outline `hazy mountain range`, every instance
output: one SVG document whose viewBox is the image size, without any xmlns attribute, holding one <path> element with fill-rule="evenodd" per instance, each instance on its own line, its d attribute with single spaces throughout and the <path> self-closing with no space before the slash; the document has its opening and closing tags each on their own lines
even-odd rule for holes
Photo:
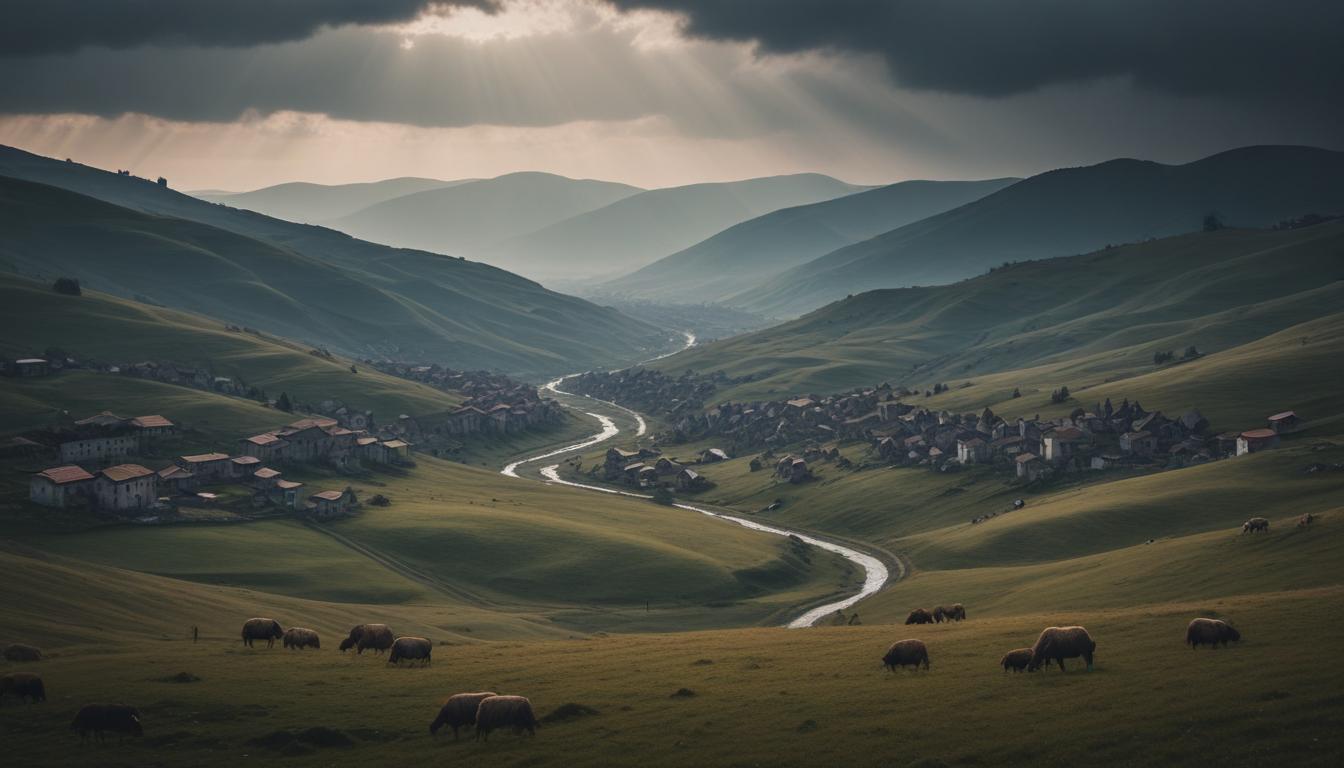
<svg viewBox="0 0 1344 768">
<path fill-rule="evenodd" d="M 596 287 L 596 293 L 675 302 L 718 302 L 753 287 L 775 275 L 831 251 L 975 200 L 1013 183 L 1017 178 L 962 182 L 909 181 L 812 204 L 785 208 L 736 224 L 691 247 L 668 256 L 633 273 Z"/>
<path fill-rule="evenodd" d="M 374 356 L 442 362 L 458 367 L 487 367 L 534 376 L 630 362 L 666 348 L 672 334 L 613 310 L 548 290 L 536 283 L 491 266 L 427 252 L 393 248 L 361 241 L 330 229 L 297 224 L 199 200 L 146 180 L 37 156 L 11 148 L 0 148 L 0 224 L 6 234 L 0 249 L 2 268 L 29 276 L 75 276 L 94 289 L 197 312 L 360 357 Z"/>
<path fill-rule="evenodd" d="M 413 177 L 403 177 L 372 182 L 331 185 L 325 185 L 303 182 L 290 182 L 241 193 L 202 190 L 189 192 L 193 196 L 209 201 L 253 211 L 299 223 L 320 224 L 355 213 L 365 208 L 387 200 L 423 191 L 454 186 L 475 181 L 470 179 L 451 181 Z"/>
<path fill-rule="evenodd" d="M 1259 146 L 1233 150 L 1180 166 L 1124 158 L 1086 167 L 1055 170 L 1028 178 L 979 200 L 830 253 L 789 270 L 729 300 L 732 306 L 773 316 L 797 315 L 854 293 L 879 288 L 949 283 L 1007 262 L 1084 253 L 1108 245 L 1133 242 L 1198 230 L 1205 215 L 1215 214 L 1229 226 L 1259 227 L 1303 214 L 1344 211 L 1344 153 L 1307 147 Z"/>
</svg>

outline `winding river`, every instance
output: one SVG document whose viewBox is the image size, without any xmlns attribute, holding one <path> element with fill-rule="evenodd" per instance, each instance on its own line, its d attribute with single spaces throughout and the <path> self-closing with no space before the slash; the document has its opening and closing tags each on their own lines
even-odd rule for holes
<svg viewBox="0 0 1344 768">
<path fill-rule="evenodd" d="M 861 589 L 849 597 L 814 607 L 786 624 L 790 628 L 809 627 L 825 616 L 850 607 L 883 588 L 891 577 L 888 568 L 880 559 L 847 546 L 781 526 L 762 523 L 738 516 L 675 502 L 675 507 L 709 516 L 753 530 L 780 536 L 794 536 L 811 545 L 840 555 L 862 569 L 865 575 Z M 597 420 L 601 426 L 600 432 L 580 442 L 509 463 L 500 471 L 504 475 L 517 478 L 520 467 L 541 462 L 611 440 L 622 431 L 610 416 L 579 410 Z M 559 463 L 539 467 L 539 474 L 546 482 L 599 492 L 649 500 L 649 495 L 567 481 L 559 476 Z M 548 382 L 545 389 L 558 395 L 587 398 L 630 415 L 635 421 L 635 437 L 644 436 L 648 425 L 639 413 L 618 404 L 563 391 L 558 387 L 577 373 Z M 695 335 L 686 332 L 686 343 L 682 350 L 695 344 Z M 674 353 L 668 353 L 652 360 L 660 359 Z M 897 579 L 904 574 L 898 572 Z"/>
</svg>

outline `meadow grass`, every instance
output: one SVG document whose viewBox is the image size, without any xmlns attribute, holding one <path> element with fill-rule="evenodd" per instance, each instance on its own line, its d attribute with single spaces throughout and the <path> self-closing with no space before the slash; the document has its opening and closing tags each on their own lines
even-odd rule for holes
<svg viewBox="0 0 1344 768">
<path fill-rule="evenodd" d="M 429 668 L 392 668 L 381 657 L 343 655 L 328 646 L 319 651 L 247 650 L 234 638 L 119 641 L 57 649 L 36 667 L 47 681 L 49 700 L 44 704 L 4 707 L 7 746 L 28 765 L 104 765 L 110 762 L 233 765 L 241 758 L 286 757 L 285 764 L 318 765 L 484 760 L 493 765 L 797 765 L 842 762 L 859 766 L 1032 764 L 1335 765 L 1344 746 L 1344 732 L 1336 727 L 1344 711 L 1344 670 L 1322 651 L 1344 645 L 1344 590 L 1331 588 L 1125 608 L 1037 612 L 928 627 L 859 626 L 800 630 L 763 629 L 437 646 Z M 488 743 L 429 736 L 427 726 L 447 694 L 470 689 L 529 695 L 540 717 L 578 703 L 596 713 L 542 725 L 535 738 L 499 732 Z M 1067 671 L 1008 674 L 997 665 L 1003 651 L 1030 644 L 1043 626 L 1068 622 L 1086 625 L 1098 643 L 1096 669 L 1086 673 L 1075 659 Z M 82 745 L 67 725 L 80 704 L 98 700 L 126 701 L 143 709 L 146 736 L 122 744 Z M 1198 614 L 1226 617 L 1240 627 L 1244 640 L 1225 650 L 1192 651 L 1183 644 L 1185 623 Z M 930 648 L 931 671 L 887 673 L 879 661 L 889 642 L 906 637 L 922 637 Z M 291 737 L 315 727 L 331 729 L 307 742 Z M 190 683 L 166 682 L 182 671 L 201 679 Z M 1305 632 L 1301 616 L 1315 617 Z"/>
</svg>

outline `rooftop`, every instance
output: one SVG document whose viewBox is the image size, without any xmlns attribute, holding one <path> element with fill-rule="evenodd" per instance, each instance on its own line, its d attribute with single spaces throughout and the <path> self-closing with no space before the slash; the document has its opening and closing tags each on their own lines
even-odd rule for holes
<svg viewBox="0 0 1344 768">
<path fill-rule="evenodd" d="M 271 479 L 279 477 L 282 473 L 280 471 L 267 467 L 263 467 L 253 473 L 253 476 L 260 479 Z"/>
<path fill-rule="evenodd" d="M 338 501 L 344 496 L 343 491 L 332 491 L 322 491 L 312 495 L 308 498 L 315 500 Z"/>
<path fill-rule="evenodd" d="M 72 465 L 50 468 L 36 474 L 58 485 L 83 481 L 92 480 L 93 476 L 80 467 Z"/>
<path fill-rule="evenodd" d="M 184 456 L 180 457 L 182 461 L 195 464 L 216 461 L 228 460 L 230 457 L 224 453 L 213 452 L 211 453 Z"/>
<path fill-rule="evenodd" d="M 139 428 L 169 428 L 175 426 L 172 422 L 166 418 L 160 415 L 147 415 L 131 418 L 131 424 Z"/>
<path fill-rule="evenodd" d="M 1270 429 L 1265 428 L 1243 431 L 1240 436 L 1246 439 L 1268 439 L 1276 437 L 1277 433 Z"/>
<path fill-rule="evenodd" d="M 123 482 L 155 474 L 152 470 L 137 464 L 121 464 L 101 470 L 100 474 L 105 477 L 114 482 Z"/>
</svg>

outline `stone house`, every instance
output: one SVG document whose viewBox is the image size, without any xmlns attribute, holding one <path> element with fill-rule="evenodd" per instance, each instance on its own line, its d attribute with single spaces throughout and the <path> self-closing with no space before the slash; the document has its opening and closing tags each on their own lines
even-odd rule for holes
<svg viewBox="0 0 1344 768">
<path fill-rule="evenodd" d="M 348 487 L 342 491 L 322 491 L 309 496 L 312 512 L 315 516 L 324 518 L 344 515 L 349 513 L 358 502 L 353 490 Z"/>
<path fill-rule="evenodd" d="M 1016 477 L 1026 482 L 1033 482 L 1039 477 L 1043 468 L 1041 458 L 1031 453 L 1024 453 L 1017 456 L 1015 460 L 1016 472 Z"/>
<path fill-rule="evenodd" d="M 676 476 L 676 489 L 683 491 L 695 491 L 705 488 L 708 484 L 705 478 L 700 475 L 690 468 L 683 468 Z"/>
<path fill-rule="evenodd" d="M 166 418 L 160 415 L 146 415 L 134 417 L 129 420 L 130 426 L 142 435 L 150 437 L 160 437 L 172 435 L 176 432 L 176 425 Z"/>
<path fill-rule="evenodd" d="M 245 478 L 249 477 L 258 469 L 262 466 L 262 460 L 256 457 L 244 455 L 230 459 L 229 476 L 233 478 Z"/>
<path fill-rule="evenodd" d="M 102 469 L 94 479 L 94 497 L 98 508 L 119 511 L 130 511 L 146 509 L 156 503 L 158 474 L 138 464 L 122 464 Z"/>
<path fill-rule="evenodd" d="M 50 365 L 47 360 L 40 358 L 25 358 L 15 360 L 11 368 L 15 375 L 22 377 L 37 377 L 49 375 Z"/>
<path fill-rule="evenodd" d="M 278 479 L 268 495 L 272 502 L 285 508 L 292 509 L 299 508 L 301 501 L 301 490 L 304 484 L 300 482 Z"/>
<path fill-rule="evenodd" d="M 267 492 L 274 488 L 282 473 L 279 471 L 269 467 L 260 467 L 251 474 L 250 483 L 253 487 L 262 492 Z"/>
<path fill-rule="evenodd" d="M 1268 419 L 1268 428 L 1273 430 L 1276 434 L 1284 434 L 1293 432 L 1302 428 L 1303 424 L 1303 420 L 1293 411 L 1286 411 L 1269 416 Z"/>
<path fill-rule="evenodd" d="M 1266 428 L 1246 431 L 1240 434 L 1237 441 L 1236 455 L 1240 456 L 1274 448 L 1278 446 L 1279 440 L 1279 434 L 1272 429 Z"/>
<path fill-rule="evenodd" d="M 399 461 L 409 461 L 411 445 L 406 441 L 398 439 L 394 439 L 381 442 L 381 445 L 385 452 L 386 458 L 386 463 L 395 463 Z"/>
<path fill-rule="evenodd" d="M 176 465 L 172 465 L 161 470 L 157 473 L 159 477 L 158 482 L 160 493 L 178 495 L 183 495 L 194 491 L 199 485 L 195 473 Z"/>
<path fill-rule="evenodd" d="M 69 463 L 93 463 L 136 455 L 140 449 L 140 439 L 136 434 L 125 428 L 117 428 L 93 433 L 88 433 L 63 440 L 59 445 L 59 453 L 61 461 Z"/>
<path fill-rule="evenodd" d="M 1157 451 L 1158 442 L 1156 437 L 1145 431 L 1135 431 L 1122 434 L 1119 439 L 1120 450 L 1125 453 L 1145 457 L 1150 457 Z"/>
<path fill-rule="evenodd" d="M 709 448 L 702 452 L 700 456 L 701 463 L 714 463 L 728 460 L 729 456 L 725 451 L 719 448 Z"/>
<path fill-rule="evenodd" d="M 1076 427 L 1061 427 L 1043 435 L 1042 440 L 1045 461 L 1052 464 L 1059 464 L 1069 461 L 1074 454 L 1077 445 L 1086 441 L 1086 434 Z"/>
<path fill-rule="evenodd" d="M 968 465 L 985 461 L 989 456 L 988 446 L 982 438 L 974 437 L 969 439 L 960 439 L 956 440 L 957 452 L 957 458 L 960 463 Z"/>
<path fill-rule="evenodd" d="M 286 440 L 273 433 L 264 433 L 239 440 L 239 450 L 242 454 L 255 457 L 263 461 L 275 461 L 285 457 L 285 450 L 288 444 Z"/>
<path fill-rule="evenodd" d="M 62 508 L 69 506 L 77 500 L 89 496 L 92 491 L 94 476 L 78 466 L 71 465 L 46 469 L 30 477 L 30 500 L 44 506 Z"/>
<path fill-rule="evenodd" d="M 194 473 L 199 483 L 207 483 L 228 479 L 233 476 L 230 456 L 223 453 L 214 452 L 204 454 L 181 456 L 174 462 L 179 466 Z"/>
<path fill-rule="evenodd" d="M 775 473 L 777 477 L 790 483 L 797 484 L 811 479 L 812 475 L 804 459 L 790 455 L 782 458 L 777 462 Z"/>
</svg>

